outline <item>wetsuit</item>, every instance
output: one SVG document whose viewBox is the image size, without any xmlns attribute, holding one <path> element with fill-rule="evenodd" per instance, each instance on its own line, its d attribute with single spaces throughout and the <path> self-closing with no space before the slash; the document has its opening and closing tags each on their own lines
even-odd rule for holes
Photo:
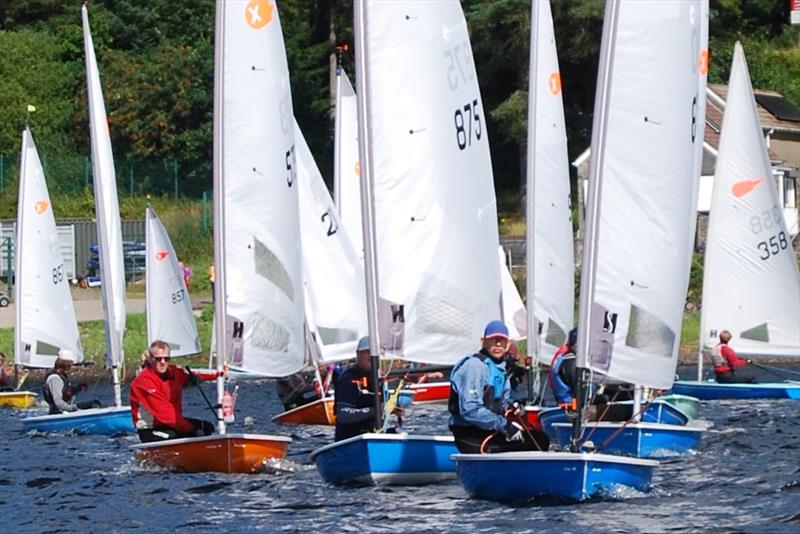
<svg viewBox="0 0 800 534">
<path fill-rule="evenodd" d="M 339 376 L 335 383 L 334 410 L 336 415 L 335 440 L 338 441 L 362 434 L 372 432 L 374 428 L 375 416 L 375 400 L 369 370 L 365 370 L 353 364 Z"/>
</svg>

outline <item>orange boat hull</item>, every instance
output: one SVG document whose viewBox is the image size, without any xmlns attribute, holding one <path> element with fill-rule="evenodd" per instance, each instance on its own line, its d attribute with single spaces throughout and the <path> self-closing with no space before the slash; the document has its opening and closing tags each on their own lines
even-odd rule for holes
<svg viewBox="0 0 800 534">
<path fill-rule="evenodd" d="M 279 436 L 269 436 L 242 434 L 228 434 L 170 440 L 142 444 L 133 446 L 137 458 L 146 463 L 182 472 L 204 472 L 249 473 L 263 471 L 265 462 L 272 459 L 281 459 L 285 457 L 290 438 Z"/>
<path fill-rule="evenodd" d="M 330 426 L 335 425 L 334 401 L 333 397 L 326 397 L 284 412 L 273 417 L 272 421 L 278 424 L 301 424 L 324 425 Z"/>
<path fill-rule="evenodd" d="M 450 392 L 450 382 L 430 382 L 432 383 L 409 384 L 404 387 L 414 392 L 414 403 L 429 402 L 444 401 L 448 400 Z"/>
</svg>

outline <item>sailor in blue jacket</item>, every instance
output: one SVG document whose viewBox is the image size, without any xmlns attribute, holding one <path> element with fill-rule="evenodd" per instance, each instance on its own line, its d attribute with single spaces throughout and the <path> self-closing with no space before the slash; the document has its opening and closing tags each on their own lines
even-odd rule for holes
<svg viewBox="0 0 800 534">
<path fill-rule="evenodd" d="M 511 401 L 511 392 L 504 359 L 510 345 L 508 329 L 502 321 L 497 320 L 489 323 L 485 328 L 481 350 L 460 360 L 451 371 L 451 390 L 448 406 L 450 413 L 450 429 L 453 433 L 457 447 L 461 453 L 498 452 L 528 450 L 548 450 L 550 439 L 543 433 L 535 429 L 526 429 L 519 415 L 519 409 Z M 507 413 L 512 419 L 506 419 Z"/>
</svg>

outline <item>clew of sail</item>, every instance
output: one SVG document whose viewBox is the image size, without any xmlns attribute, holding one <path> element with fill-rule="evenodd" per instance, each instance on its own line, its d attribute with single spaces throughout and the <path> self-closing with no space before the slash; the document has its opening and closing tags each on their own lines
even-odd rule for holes
<svg viewBox="0 0 800 534">
<path fill-rule="evenodd" d="M 703 118 L 697 115 L 698 67 L 696 53 L 700 36 L 700 0 L 681 2 L 644 1 L 619 3 L 616 38 L 609 43 L 613 61 L 604 101 L 599 103 L 606 123 L 593 131 L 592 164 L 589 205 L 594 216 L 588 217 L 587 238 L 589 251 L 584 250 L 584 276 L 582 292 L 587 294 L 581 306 L 581 324 L 588 324 L 588 352 L 579 339 L 579 364 L 618 380 L 655 388 L 670 388 L 674 376 L 690 263 L 690 232 L 695 211 L 695 163 L 696 143 L 703 143 L 695 124 Z"/>
<path fill-rule="evenodd" d="M 278 11 L 273 2 L 220 2 L 217 7 L 222 11 L 221 64 L 217 73 L 222 79 L 221 100 L 217 105 L 219 135 L 215 135 L 221 155 L 221 171 L 214 195 L 220 195 L 216 216 L 221 219 L 222 241 L 215 240 L 216 253 L 224 255 L 217 263 L 217 278 L 224 293 L 224 302 L 217 301 L 219 313 L 225 314 L 225 339 L 216 341 L 224 343 L 225 360 L 236 368 L 265 376 L 285 376 L 302 369 L 304 362 L 304 305 L 292 105 L 286 56 Z"/>
<path fill-rule="evenodd" d="M 183 275 L 175 252 L 166 230 L 152 207 L 146 206 L 146 296 L 148 343 L 158 340 L 166 341 L 170 346 L 172 356 L 185 356 L 199 353 L 201 349 L 190 297 L 183 280 Z"/>
<path fill-rule="evenodd" d="M 83 356 L 73 303 L 66 274 L 52 206 L 41 162 L 30 130 L 26 127 L 22 134 L 15 262 L 16 281 L 15 290 L 16 313 L 15 344 L 15 362 L 22 365 L 43 368 L 52 367 L 59 349 L 67 349 L 73 352 L 77 362 L 83 361 Z"/>
<path fill-rule="evenodd" d="M 294 121 L 294 132 L 296 153 L 298 193 L 301 217 L 300 230 L 303 247 L 303 273 L 305 282 L 307 317 L 314 316 L 312 328 L 322 361 L 327 362 L 349 359 L 353 357 L 358 339 L 367 329 L 365 312 L 366 308 L 363 269 L 351 243 L 348 232 L 342 223 L 300 128 Z"/>
<path fill-rule="evenodd" d="M 117 193 L 116 180 L 109 128 L 92 38 L 89 25 L 87 9 L 84 4 L 82 11 L 88 101 L 92 159 L 92 164 L 99 251 L 102 281 L 103 302 L 106 325 L 106 364 L 113 368 L 120 366 L 124 361 L 122 340 L 126 324 L 125 279 L 121 224 Z"/>
<path fill-rule="evenodd" d="M 800 275 L 782 209 L 758 115 L 742 45 L 737 43 L 734 51 L 714 181 L 705 257 L 701 327 L 701 347 L 708 350 L 717 343 L 719 332 L 729 330 L 733 336 L 730 343 L 740 354 L 756 356 L 800 357 Z"/>
<path fill-rule="evenodd" d="M 497 258 L 498 239 L 496 206 L 485 116 L 480 96 L 466 23 L 458 1 L 438 2 L 370 2 L 368 42 L 371 86 L 369 95 L 373 154 L 375 218 L 380 295 L 391 308 L 391 323 L 381 337 L 384 348 L 406 360 L 449 365 L 473 350 L 487 322 L 500 316 L 500 277 Z"/>
</svg>

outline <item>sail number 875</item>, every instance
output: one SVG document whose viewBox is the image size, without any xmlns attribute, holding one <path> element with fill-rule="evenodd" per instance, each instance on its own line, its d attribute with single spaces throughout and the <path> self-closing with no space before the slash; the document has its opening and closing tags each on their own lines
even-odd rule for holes
<svg viewBox="0 0 800 534">
<path fill-rule="evenodd" d="M 457 144 L 460 150 L 464 150 L 472 144 L 473 133 L 476 140 L 480 140 L 482 133 L 481 121 L 478 111 L 478 102 L 475 98 L 471 103 L 467 103 L 461 108 L 457 108 L 454 113 L 454 123 L 456 131 Z"/>
</svg>

